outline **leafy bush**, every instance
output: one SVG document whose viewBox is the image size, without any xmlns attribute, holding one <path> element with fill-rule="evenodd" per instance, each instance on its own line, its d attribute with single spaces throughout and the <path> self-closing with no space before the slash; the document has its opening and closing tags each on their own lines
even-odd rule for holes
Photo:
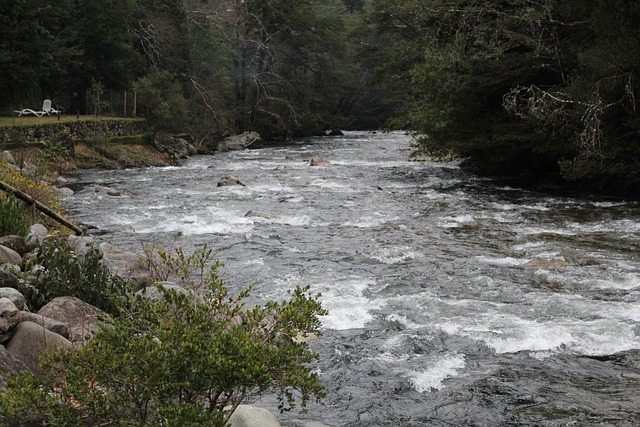
<svg viewBox="0 0 640 427">
<path fill-rule="evenodd" d="M 30 223 L 30 219 L 25 204 L 14 197 L 0 194 L 0 236 L 9 235 L 17 235 L 24 236 L 27 234 Z"/>
<path fill-rule="evenodd" d="M 74 296 L 109 313 L 114 313 L 118 310 L 117 305 L 118 299 L 124 297 L 130 286 L 122 279 L 117 276 L 112 275 L 102 260 L 102 254 L 97 248 L 92 247 L 82 256 L 75 253 L 68 247 L 66 239 L 61 236 L 53 234 L 45 239 L 37 251 L 35 260 L 36 268 L 36 279 L 32 285 L 26 285 L 23 290 L 31 306 L 36 310 L 57 296 Z"/>
<path fill-rule="evenodd" d="M 60 202 L 55 196 L 52 187 L 47 183 L 33 179 L 11 168 L 9 164 L 0 160 L 0 180 L 13 187 L 29 195 L 58 213 L 62 214 L 63 210 Z M 22 221 L 27 222 L 27 229 L 29 225 L 29 216 L 26 205 L 21 210 L 20 205 L 17 201 L 9 202 L 7 198 L 0 195 L 0 197 L 4 197 L 4 207 L 0 207 L 0 209 L 9 209 L 5 212 L 12 212 L 20 215 L 14 219 L 10 216 L 1 215 L 2 220 L 0 228 L 6 224 L 16 223 L 8 226 L 11 228 L 17 225 L 17 230 L 20 230 Z M 46 218 L 42 216 L 42 221 L 46 223 Z M 24 235 L 24 231 L 23 233 L 14 233 Z"/>
<path fill-rule="evenodd" d="M 232 296 L 217 273 L 218 263 L 209 260 L 210 250 L 205 246 L 196 256 L 164 255 L 176 263 L 167 268 L 181 275 L 187 265 L 196 266 L 200 273 L 193 274 L 190 289 L 180 293 L 157 286 L 164 298 L 154 299 L 131 294 L 127 305 L 84 345 L 62 353 L 51 353 L 42 366 L 48 374 L 42 381 L 24 374 L 9 383 L 7 393 L 0 396 L 0 422 L 11 420 L 12 414 L 35 412 L 52 425 L 79 425 L 80 414 L 98 425 L 176 426 L 224 426 L 239 404 L 273 390 L 279 397 L 281 411 L 292 410 L 298 398 L 303 410 L 311 399 L 318 400 L 324 396 L 324 388 L 312 366 L 318 357 L 307 345 L 294 337 L 320 333 L 319 316 L 326 314 L 318 300 L 319 295 L 310 294 L 309 289 L 299 287 L 292 291 L 288 301 L 266 303 L 263 307 L 245 308 L 250 288 Z M 38 392 L 57 399 L 34 399 Z"/>
</svg>

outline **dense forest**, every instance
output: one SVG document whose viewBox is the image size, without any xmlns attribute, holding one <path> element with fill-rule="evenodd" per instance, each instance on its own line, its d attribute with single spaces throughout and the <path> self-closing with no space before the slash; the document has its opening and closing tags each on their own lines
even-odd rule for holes
<svg viewBox="0 0 640 427">
<path fill-rule="evenodd" d="M 90 113 L 101 93 L 136 92 L 139 115 L 145 115 L 154 126 L 170 131 L 187 131 L 202 139 L 254 129 L 267 138 L 278 139 L 319 133 L 332 128 L 354 129 L 401 128 L 418 132 L 424 150 L 435 156 L 463 158 L 465 166 L 486 176 L 513 177 L 531 182 L 570 182 L 586 190 L 604 190 L 626 195 L 640 195 L 640 122 L 637 110 L 636 71 L 640 65 L 640 0 L 296 0 L 58 0 L 52 3 L 33 0 L 1 0 L 0 15 L 0 113 L 38 105 L 47 97 L 70 112 Z"/>
</svg>

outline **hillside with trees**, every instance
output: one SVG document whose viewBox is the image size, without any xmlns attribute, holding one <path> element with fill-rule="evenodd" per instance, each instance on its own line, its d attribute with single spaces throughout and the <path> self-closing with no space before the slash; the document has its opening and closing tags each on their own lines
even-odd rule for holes
<svg viewBox="0 0 640 427">
<path fill-rule="evenodd" d="M 580 1 L 540 0 L 473 1 L 459 0 L 310 0 L 291 2 L 280 0 L 61 0 L 50 4 L 19 0 L 0 4 L 0 111 L 9 114 L 12 110 L 40 104 L 44 98 L 52 98 L 68 112 L 93 113 L 100 109 L 99 97 L 115 92 L 137 93 L 138 114 L 148 118 L 156 128 L 177 132 L 187 131 L 202 139 L 254 129 L 270 140 L 320 133 L 329 128 L 355 129 L 392 127 L 418 131 L 424 151 L 436 156 L 457 156 L 473 171 L 488 176 L 512 177 L 529 182 L 571 182 L 586 190 L 608 190 L 630 195 L 640 193 L 640 155 L 636 73 L 640 60 L 640 2 L 617 0 Z"/>
</svg>

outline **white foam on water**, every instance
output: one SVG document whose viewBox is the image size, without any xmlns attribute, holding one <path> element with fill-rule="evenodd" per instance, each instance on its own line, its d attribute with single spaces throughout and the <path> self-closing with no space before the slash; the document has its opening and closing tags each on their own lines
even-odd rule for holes
<svg viewBox="0 0 640 427">
<path fill-rule="evenodd" d="M 627 273 L 622 278 L 609 280 L 595 280 L 594 287 L 601 289 L 610 289 L 629 290 L 636 289 L 640 287 L 640 274 L 636 273 Z"/>
<path fill-rule="evenodd" d="M 283 216 L 273 221 L 280 224 L 294 226 L 305 226 L 311 224 L 311 218 L 306 215 L 302 215 L 298 216 Z"/>
<path fill-rule="evenodd" d="M 513 250 L 518 252 L 531 250 L 533 249 L 537 249 L 545 246 L 546 245 L 544 241 L 540 241 L 538 242 L 529 242 L 522 244 L 516 245 L 512 247 Z"/>
<path fill-rule="evenodd" d="M 416 323 L 409 320 L 406 316 L 400 315 L 396 313 L 393 313 L 386 316 L 385 320 L 389 322 L 397 322 L 401 324 L 407 328 L 408 329 L 419 329 L 423 327 L 422 325 Z"/>
<path fill-rule="evenodd" d="M 385 248 L 381 248 L 374 251 L 370 256 L 372 258 L 376 260 L 385 264 L 396 264 L 412 259 L 419 258 L 423 256 L 420 252 L 414 250 L 410 247 L 406 246 L 397 246 L 399 247 Z"/>
<path fill-rule="evenodd" d="M 523 352 L 538 353 L 543 357 L 548 354 L 565 353 L 588 355 L 602 355 L 640 348 L 640 338 L 636 333 L 636 324 L 640 318 L 640 308 L 636 308 L 633 304 L 592 302 L 575 298 L 572 307 L 565 308 L 565 312 L 573 317 L 547 316 L 545 311 L 555 311 L 553 307 L 543 307 L 538 311 L 530 314 L 535 317 L 543 317 L 551 320 L 524 319 L 516 315 L 504 313 L 486 313 L 475 316 L 456 317 L 436 324 L 437 328 L 448 334 L 466 337 L 483 343 L 499 354 Z M 582 316 L 593 320 L 581 320 L 575 317 L 582 310 Z M 544 305 L 544 301 L 540 300 L 535 304 Z"/>
<path fill-rule="evenodd" d="M 453 216 L 445 217 L 441 217 L 437 222 L 437 226 L 444 228 L 456 228 L 464 225 L 471 224 L 476 222 L 476 218 L 474 216 L 467 214 Z"/>
<path fill-rule="evenodd" d="M 179 232 L 185 235 L 212 234 L 243 234 L 248 233 L 253 230 L 254 224 L 249 218 L 245 218 L 243 213 L 229 211 L 213 207 L 209 207 L 204 211 L 196 212 L 189 215 L 161 217 L 154 216 L 152 221 L 142 221 L 135 225 L 136 231 L 145 233 L 150 232 Z"/>
<path fill-rule="evenodd" d="M 312 186 L 318 187 L 324 189 L 332 190 L 336 190 L 342 192 L 347 192 L 351 193 L 356 191 L 346 182 L 339 182 L 331 181 L 323 179 L 317 179 L 310 183 L 311 187 Z"/>
<path fill-rule="evenodd" d="M 531 259 L 509 257 L 495 258 L 484 256 L 476 256 L 475 259 L 485 264 L 497 266 L 520 266 L 525 264 L 531 261 Z"/>
<path fill-rule="evenodd" d="M 324 308 L 329 311 L 329 315 L 322 318 L 323 326 L 328 329 L 340 330 L 355 329 L 363 328 L 369 321 L 373 320 L 372 312 L 379 309 L 386 304 L 381 300 L 371 300 L 364 295 L 365 291 L 370 287 L 376 284 L 374 279 L 347 279 L 319 284 L 311 287 L 314 292 L 318 291 L 322 293 L 321 300 Z"/>
<path fill-rule="evenodd" d="M 434 390 L 440 390 L 446 387 L 444 383 L 446 379 L 454 377 L 458 375 L 459 370 L 465 368 L 466 364 L 464 355 L 453 353 L 455 354 L 440 355 L 429 357 L 424 361 L 427 368 L 409 371 L 405 374 L 415 390 L 421 393 L 428 393 Z"/>
<path fill-rule="evenodd" d="M 383 214 L 379 212 L 375 212 L 370 215 L 366 215 L 361 217 L 355 221 L 347 221 L 342 225 L 346 227 L 367 228 L 371 228 L 380 226 L 390 221 L 397 220 L 397 217 L 390 217 Z"/>
</svg>

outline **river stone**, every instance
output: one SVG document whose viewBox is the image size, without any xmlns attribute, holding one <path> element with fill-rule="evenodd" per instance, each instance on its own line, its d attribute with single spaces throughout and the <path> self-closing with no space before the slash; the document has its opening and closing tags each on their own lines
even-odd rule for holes
<svg viewBox="0 0 640 427">
<path fill-rule="evenodd" d="M 220 179 L 220 180 L 217 185 L 217 187 L 230 186 L 245 186 L 245 184 L 244 184 L 236 178 L 232 176 L 225 176 Z"/>
<path fill-rule="evenodd" d="M 98 246 L 97 246 L 94 238 L 90 236 L 82 236 L 70 235 L 67 239 L 68 246 L 75 254 L 81 258 L 83 258 L 92 250 L 97 250 L 101 259 L 103 255 L 102 249 Z"/>
<path fill-rule="evenodd" d="M 106 313 L 96 307 L 84 302 L 78 298 L 69 296 L 64 296 L 55 298 L 39 310 L 37 314 L 56 320 L 68 325 L 69 329 L 69 339 L 74 342 L 82 343 L 92 334 L 100 330 L 101 318 L 109 317 Z"/>
<path fill-rule="evenodd" d="M 64 323 L 38 314 L 25 311 L 20 311 L 19 316 L 19 321 L 20 323 L 29 321 L 37 324 L 42 326 L 48 330 L 58 334 L 69 340 L 70 335 L 70 331 L 68 326 Z"/>
<path fill-rule="evenodd" d="M 17 279 L 16 275 L 8 271 L 2 270 L 0 270 L 0 287 L 8 287 L 16 289 L 18 288 L 19 284 L 18 277 Z"/>
<path fill-rule="evenodd" d="M 23 255 L 28 252 L 28 248 L 25 240 L 22 236 L 14 235 L 7 235 L 0 238 L 0 244 L 9 248 L 17 252 L 18 254 Z"/>
<path fill-rule="evenodd" d="M 11 165 L 16 165 L 15 159 L 14 158 L 11 152 L 7 150 L 5 150 L 0 153 L 0 159 Z"/>
<path fill-rule="evenodd" d="M 11 300 L 7 298 L 0 298 L 0 343 L 2 343 L 9 339 L 13 330 L 19 322 L 19 310 Z"/>
<path fill-rule="evenodd" d="M 44 225 L 40 224 L 35 224 L 30 227 L 29 232 L 26 238 L 26 243 L 29 250 L 32 250 L 37 247 L 41 245 L 41 244 L 48 234 L 48 230 Z"/>
<path fill-rule="evenodd" d="M 46 350 L 55 348 L 64 350 L 72 347 L 72 343 L 63 337 L 55 333 L 48 330 L 42 326 L 32 322 L 27 321 L 19 324 L 6 346 L 7 351 L 23 362 L 31 371 L 38 375 L 43 373 L 38 365 L 41 354 Z"/>
<path fill-rule="evenodd" d="M 114 189 L 106 186 L 96 185 L 93 186 L 93 191 L 97 194 L 105 195 L 113 197 L 121 196 L 121 193 Z"/>
<path fill-rule="evenodd" d="M 53 191 L 55 196 L 61 198 L 70 197 L 74 195 L 75 193 L 73 190 L 67 187 L 53 187 Z"/>
<path fill-rule="evenodd" d="M 218 143 L 217 150 L 222 152 L 227 151 L 238 150 L 242 150 L 251 146 L 256 145 L 261 143 L 261 137 L 257 132 L 253 131 L 249 131 L 238 135 L 229 136 L 222 141 Z"/>
<path fill-rule="evenodd" d="M 111 273 L 120 277 L 125 280 L 133 280 L 136 285 L 136 289 L 141 289 L 151 284 L 151 275 L 146 258 L 140 254 L 132 252 L 123 251 L 108 243 L 104 242 L 99 245 L 100 250 L 102 251 L 104 263 L 108 268 Z"/>
<path fill-rule="evenodd" d="M 281 427 L 281 425 L 275 416 L 266 409 L 250 405 L 239 405 L 230 418 L 229 423 L 230 427 Z"/>
<path fill-rule="evenodd" d="M 16 307 L 20 310 L 24 310 L 27 305 L 25 297 L 16 289 L 12 287 L 2 287 L 0 290 L 0 298 L 6 298 L 12 301 Z"/>
<path fill-rule="evenodd" d="M 327 166 L 331 164 L 329 161 L 323 158 L 319 157 L 315 157 L 311 159 L 309 163 L 309 166 L 315 167 L 316 166 Z"/>
<path fill-rule="evenodd" d="M 28 367 L 5 348 L 4 346 L 0 345 L 0 393 L 6 393 L 6 379 L 9 375 L 18 373 L 22 371 L 28 370 Z"/>
<path fill-rule="evenodd" d="M 3 245 L 0 245 L 0 264 L 6 263 L 8 264 L 12 264 L 20 266 L 22 263 L 22 258 L 18 252 Z"/>
</svg>

